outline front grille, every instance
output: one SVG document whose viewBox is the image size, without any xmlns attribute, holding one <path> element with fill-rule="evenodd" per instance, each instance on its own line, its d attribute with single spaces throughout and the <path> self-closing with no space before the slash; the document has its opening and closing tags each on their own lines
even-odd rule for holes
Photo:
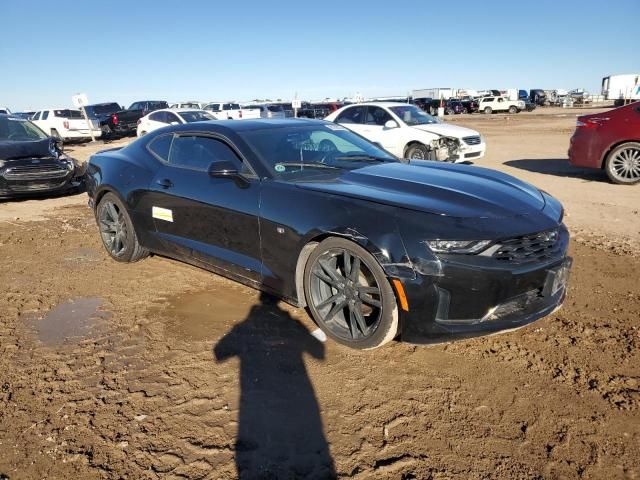
<svg viewBox="0 0 640 480">
<path fill-rule="evenodd" d="M 480 156 L 481 152 L 471 152 L 473 153 L 464 154 L 465 158 L 472 158 Z"/>
<path fill-rule="evenodd" d="M 63 178 L 69 174 L 69 170 L 61 166 L 53 164 L 34 164 L 32 165 L 24 165 L 12 167 L 6 170 L 3 176 L 6 180 L 10 180 L 14 181 L 18 180 L 43 180 Z"/>
<path fill-rule="evenodd" d="M 468 137 L 463 137 L 463 141 L 468 145 L 477 145 L 481 143 L 481 137 L 479 136 L 466 136 Z"/>
<path fill-rule="evenodd" d="M 535 234 L 517 237 L 499 242 L 498 247 L 494 252 L 492 256 L 499 260 L 510 261 L 516 263 L 524 263 L 542 261 L 552 259 L 557 256 L 561 247 L 560 236 L 557 229 L 553 229 Z"/>
<path fill-rule="evenodd" d="M 17 193 L 32 192 L 44 191 L 57 190 L 63 187 L 66 183 L 66 180 L 61 182 L 56 182 L 40 183 L 36 184 L 32 183 L 24 184 L 15 184 L 11 185 L 7 192 L 13 192 Z"/>
</svg>

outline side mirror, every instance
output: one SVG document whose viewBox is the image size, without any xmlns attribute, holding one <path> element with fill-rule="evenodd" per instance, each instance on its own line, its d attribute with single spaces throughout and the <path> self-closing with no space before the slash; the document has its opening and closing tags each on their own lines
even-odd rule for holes
<svg viewBox="0 0 640 480">
<path fill-rule="evenodd" d="M 240 175 L 236 167 L 232 162 L 228 161 L 217 161 L 219 162 L 214 162 L 209 166 L 208 172 L 211 177 L 236 177 Z"/>
<path fill-rule="evenodd" d="M 396 121 L 392 120 L 388 120 L 384 125 L 385 130 L 386 129 L 389 129 L 398 128 L 398 125 Z"/>
</svg>

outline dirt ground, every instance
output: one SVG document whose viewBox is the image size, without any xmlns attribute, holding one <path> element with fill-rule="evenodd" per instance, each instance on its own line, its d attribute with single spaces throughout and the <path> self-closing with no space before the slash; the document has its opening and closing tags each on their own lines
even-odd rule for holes
<svg viewBox="0 0 640 480">
<path fill-rule="evenodd" d="M 567 302 L 561 310 L 523 329 L 499 335 L 428 347 L 395 342 L 376 351 L 358 352 L 310 335 L 316 328 L 306 313 L 203 270 L 155 256 L 133 265 L 114 263 L 103 249 L 85 195 L 0 204 L 0 478 L 20 479 L 47 478 L 119 479 L 194 478 L 250 478 L 332 478 L 433 479 L 640 479 L 640 213 L 640 188 L 611 185 L 602 174 L 569 167 L 566 152 L 576 113 L 559 109 L 534 114 L 455 117 L 452 121 L 478 130 L 488 139 L 488 157 L 476 162 L 525 179 L 563 200 L 573 238 L 571 249 L 574 265 Z M 69 153 L 82 160 L 103 145 L 68 147 Z"/>
</svg>

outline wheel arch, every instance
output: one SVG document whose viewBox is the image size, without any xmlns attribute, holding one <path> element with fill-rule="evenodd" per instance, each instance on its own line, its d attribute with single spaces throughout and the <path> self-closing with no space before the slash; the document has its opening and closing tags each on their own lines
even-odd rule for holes
<svg viewBox="0 0 640 480">
<path fill-rule="evenodd" d="M 389 252 L 392 248 L 396 249 L 402 249 L 402 256 L 405 261 L 408 257 L 404 244 L 397 233 L 398 243 L 394 245 L 388 241 L 388 237 L 375 241 L 353 229 L 346 229 L 341 231 L 321 232 L 307 239 L 299 252 L 295 270 L 295 285 L 297 300 L 300 307 L 307 307 L 304 291 L 304 273 L 307 262 L 312 252 L 323 240 L 333 237 L 349 240 L 363 248 L 372 255 L 384 272 L 391 284 L 391 278 L 414 278 L 415 274 L 412 264 L 408 261 L 404 263 L 397 263 L 389 258 Z M 383 241 L 387 238 L 387 244 Z"/>
<path fill-rule="evenodd" d="M 422 146 L 426 148 L 427 150 L 431 150 L 431 147 L 427 144 L 423 142 L 416 140 L 410 140 L 405 146 L 403 149 L 403 158 L 406 158 L 408 150 L 412 147 L 415 146 Z"/>
</svg>

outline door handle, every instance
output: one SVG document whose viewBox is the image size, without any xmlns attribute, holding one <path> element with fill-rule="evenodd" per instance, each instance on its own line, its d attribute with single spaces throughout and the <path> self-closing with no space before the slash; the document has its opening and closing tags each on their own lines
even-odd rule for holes
<svg viewBox="0 0 640 480">
<path fill-rule="evenodd" d="M 173 184 L 170 179 L 165 179 L 167 178 L 156 181 L 157 184 L 166 189 L 170 188 L 174 185 Z"/>
</svg>

